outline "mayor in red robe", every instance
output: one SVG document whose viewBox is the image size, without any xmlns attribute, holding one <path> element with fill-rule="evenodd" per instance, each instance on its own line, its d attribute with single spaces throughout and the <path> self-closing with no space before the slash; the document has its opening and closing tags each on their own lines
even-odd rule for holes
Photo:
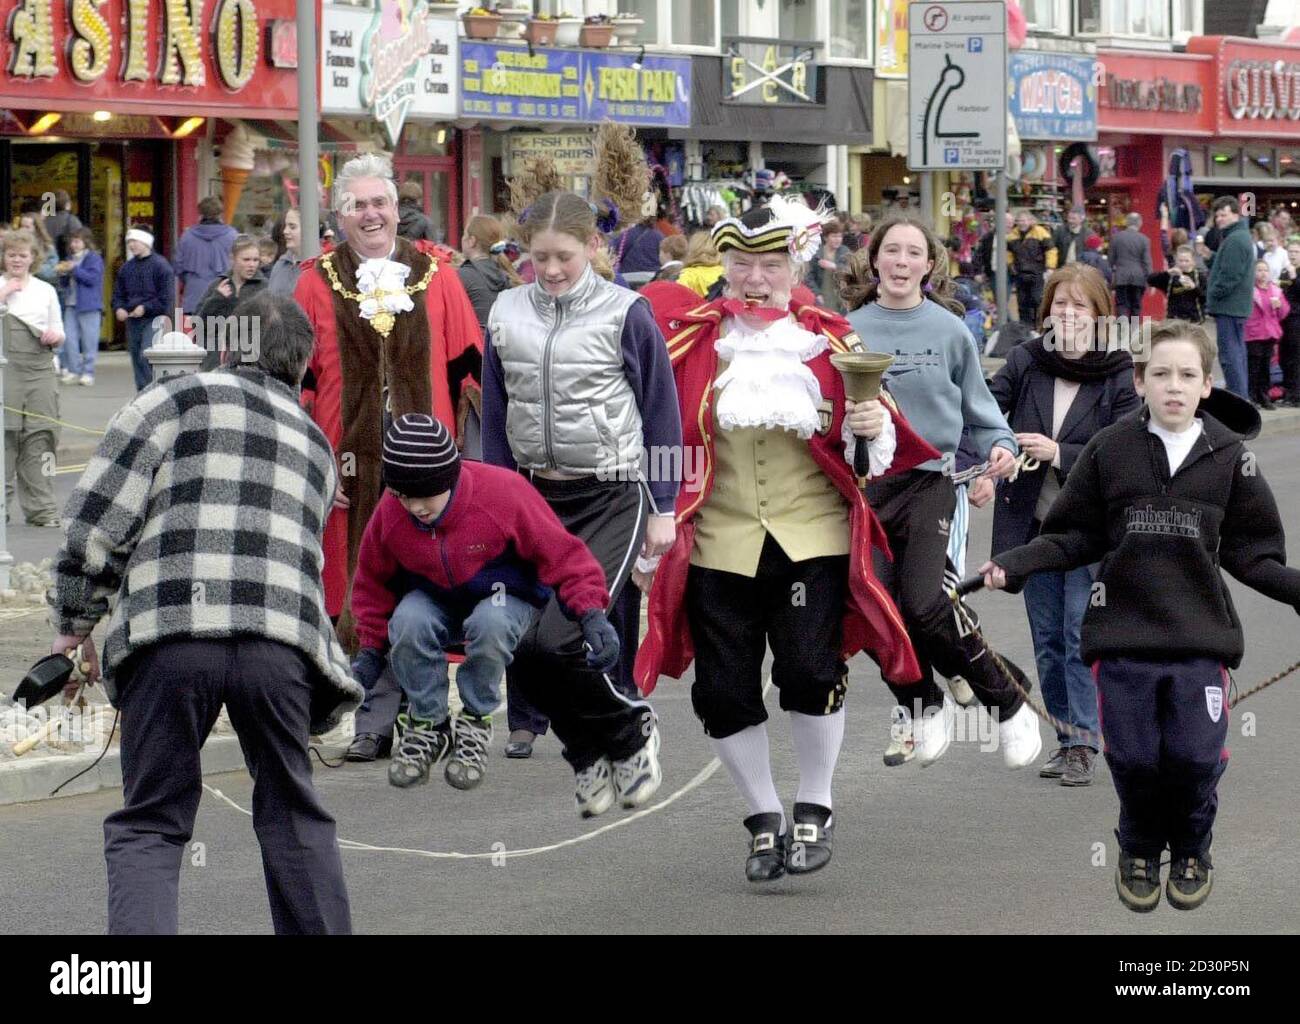
<svg viewBox="0 0 1300 1024">
<path fill-rule="evenodd" d="M 477 404 L 483 335 L 446 247 L 397 238 L 398 209 L 387 165 L 375 157 L 364 157 L 345 165 L 339 177 L 341 245 L 303 264 L 294 296 L 314 326 L 316 338 L 301 399 L 336 451 L 342 493 L 328 519 L 323 537 L 325 602 L 329 615 L 340 616 L 339 635 L 347 646 L 353 639 L 347 605 L 362 534 L 382 494 L 381 455 L 385 410 L 394 417 L 413 412 L 432 413 L 455 433 L 465 406 Z"/>
</svg>

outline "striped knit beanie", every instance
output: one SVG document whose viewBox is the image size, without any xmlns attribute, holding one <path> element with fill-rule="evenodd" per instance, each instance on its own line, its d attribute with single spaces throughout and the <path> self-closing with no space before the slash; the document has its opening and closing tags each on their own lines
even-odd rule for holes
<svg viewBox="0 0 1300 1024">
<path fill-rule="evenodd" d="M 384 483 L 402 496 L 416 498 L 431 497 L 450 491 L 454 486 L 460 473 L 460 457 L 449 431 L 438 419 L 426 414 L 405 414 L 392 421 L 385 432 L 382 457 Z"/>
</svg>

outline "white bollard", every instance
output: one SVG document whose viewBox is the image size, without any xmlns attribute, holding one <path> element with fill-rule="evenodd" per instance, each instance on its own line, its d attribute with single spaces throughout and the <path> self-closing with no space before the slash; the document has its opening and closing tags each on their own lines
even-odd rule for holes
<svg viewBox="0 0 1300 1024">
<path fill-rule="evenodd" d="M 153 369 L 153 378 L 155 382 L 174 376 L 198 372 L 206 354 L 205 349 L 197 345 L 184 332 L 172 330 L 163 334 L 154 345 L 142 353 Z"/>
</svg>

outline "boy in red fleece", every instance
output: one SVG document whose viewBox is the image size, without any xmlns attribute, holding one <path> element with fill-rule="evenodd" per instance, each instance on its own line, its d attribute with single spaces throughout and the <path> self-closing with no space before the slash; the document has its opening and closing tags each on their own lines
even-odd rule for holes
<svg viewBox="0 0 1300 1024">
<path fill-rule="evenodd" d="M 618 663 L 619 641 L 604 611 L 609 601 L 603 570 L 581 541 L 567 532 L 548 505 L 524 478 L 504 469 L 461 460 L 447 428 L 430 415 L 408 414 L 395 419 L 384 433 L 383 476 L 387 489 L 366 527 L 352 589 L 352 607 L 361 647 L 351 671 L 369 692 L 384 669 L 386 646 L 394 676 L 409 700 L 409 712 L 398 717 L 400 744 L 389 770 L 389 783 L 403 788 L 427 781 L 432 765 L 448 757 L 445 778 L 456 789 L 471 790 L 482 782 L 501 679 L 518 643 L 555 588 L 564 611 L 580 622 L 591 666 L 606 673 Z M 465 659 L 456 677 L 465 711 L 449 721 L 447 646 L 464 642 Z"/>
</svg>

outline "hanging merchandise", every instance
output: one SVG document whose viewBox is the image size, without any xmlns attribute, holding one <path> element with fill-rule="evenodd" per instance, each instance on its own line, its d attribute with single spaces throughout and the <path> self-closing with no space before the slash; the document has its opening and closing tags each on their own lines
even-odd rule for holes
<svg viewBox="0 0 1300 1024">
<path fill-rule="evenodd" d="M 1168 176 L 1162 188 L 1157 205 L 1163 204 L 1168 212 L 1170 227 L 1183 229 L 1193 233 L 1206 223 L 1207 217 L 1204 209 L 1197 200 L 1193 186 L 1190 153 L 1185 149 L 1176 149 L 1171 153 Z"/>
</svg>

